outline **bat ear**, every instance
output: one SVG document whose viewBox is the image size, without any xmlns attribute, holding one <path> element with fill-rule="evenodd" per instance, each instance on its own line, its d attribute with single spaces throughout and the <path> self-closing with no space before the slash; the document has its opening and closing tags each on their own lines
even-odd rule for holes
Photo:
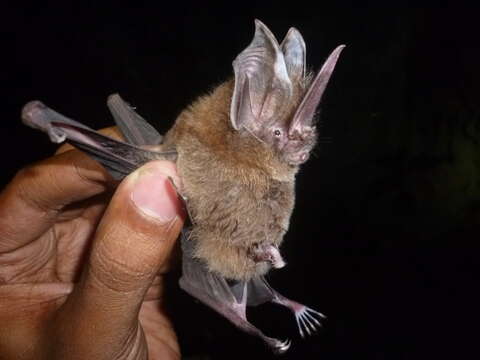
<svg viewBox="0 0 480 360">
<path fill-rule="evenodd" d="M 269 29 L 259 20 L 255 20 L 255 35 L 249 46 L 237 56 L 233 63 L 235 78 L 235 83 L 230 112 L 231 122 L 234 129 L 238 130 L 246 125 L 252 126 L 258 126 L 272 118 L 272 116 L 282 114 L 292 93 L 292 84 L 289 77 L 283 54 L 277 41 Z"/>
<path fill-rule="evenodd" d="M 300 81 L 305 75 L 306 52 L 306 48 L 305 43 L 302 36 L 298 30 L 292 27 L 289 30 L 286 36 L 282 42 L 280 46 L 283 53 L 287 69 L 288 74 L 290 79 L 293 83 Z"/>
<path fill-rule="evenodd" d="M 345 45 L 340 45 L 331 53 L 316 76 L 302 101 L 297 109 L 290 125 L 289 132 L 290 135 L 297 131 L 301 133 L 302 128 L 306 126 L 310 126 L 314 116 L 317 107 L 319 103 L 334 69 L 339 56 Z"/>
</svg>

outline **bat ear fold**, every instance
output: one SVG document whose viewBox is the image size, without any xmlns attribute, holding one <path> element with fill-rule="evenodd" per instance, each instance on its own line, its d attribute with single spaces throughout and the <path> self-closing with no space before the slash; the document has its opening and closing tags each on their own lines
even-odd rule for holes
<svg viewBox="0 0 480 360">
<path fill-rule="evenodd" d="M 290 79 L 293 83 L 300 81 L 305 75 L 306 53 L 306 48 L 305 43 L 302 36 L 298 30 L 292 27 L 288 32 L 280 46 L 283 53 L 287 69 L 288 74 Z"/>
<path fill-rule="evenodd" d="M 255 20 L 255 35 L 249 46 L 237 56 L 233 63 L 235 78 L 235 83 L 230 112 L 231 122 L 234 129 L 238 130 L 246 125 L 256 127 L 282 112 L 292 93 L 292 87 L 283 53 L 276 39 L 269 29 L 259 20 Z M 294 52 L 288 50 L 289 54 Z"/>
</svg>

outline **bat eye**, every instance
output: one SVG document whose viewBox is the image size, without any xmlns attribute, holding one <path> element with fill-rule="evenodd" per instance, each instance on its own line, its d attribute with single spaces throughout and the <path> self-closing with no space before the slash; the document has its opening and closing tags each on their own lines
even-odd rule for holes
<svg viewBox="0 0 480 360">
<path fill-rule="evenodd" d="M 274 131 L 274 135 L 277 137 L 280 137 L 281 135 L 281 131 L 277 129 Z"/>
</svg>

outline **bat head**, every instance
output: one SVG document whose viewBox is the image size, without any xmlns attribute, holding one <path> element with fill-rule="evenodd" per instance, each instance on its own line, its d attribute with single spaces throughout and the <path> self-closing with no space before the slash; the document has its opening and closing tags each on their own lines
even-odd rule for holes
<svg viewBox="0 0 480 360">
<path fill-rule="evenodd" d="M 313 121 L 316 110 L 341 51 L 345 46 L 338 46 L 328 58 L 313 81 L 305 72 L 305 58 L 306 52 L 304 40 L 298 30 L 291 28 L 280 45 L 269 29 L 260 20 L 255 20 L 255 35 L 249 46 L 237 56 L 233 63 L 235 78 L 235 82 L 230 111 L 231 124 L 235 130 L 243 129 L 272 148 L 282 160 L 292 165 L 300 165 L 306 161 L 315 144 L 317 135 Z"/>
</svg>

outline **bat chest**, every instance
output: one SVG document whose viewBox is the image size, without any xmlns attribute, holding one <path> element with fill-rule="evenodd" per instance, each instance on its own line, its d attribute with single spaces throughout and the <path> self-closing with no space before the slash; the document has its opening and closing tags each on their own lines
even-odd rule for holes
<svg viewBox="0 0 480 360">
<path fill-rule="evenodd" d="M 219 242 L 234 246 L 249 246 L 253 244 L 268 243 L 279 245 L 289 225 L 289 220 L 293 209 L 294 201 L 293 184 L 271 180 L 262 192 L 235 181 L 219 183 L 215 188 L 210 190 L 209 194 L 194 202 L 192 211 L 196 225 L 206 229 L 204 236 L 217 236 Z"/>
<path fill-rule="evenodd" d="M 287 230 L 294 203 L 294 183 L 278 181 L 261 174 L 246 171 L 240 174 L 237 168 L 199 160 L 186 162 L 184 157 L 180 156 L 177 164 L 183 179 L 188 211 L 192 219 L 192 226 L 190 237 L 194 244 L 194 256 L 204 261 L 209 269 L 230 279 L 246 279 L 267 272 L 270 267 L 269 261 L 261 261 L 261 257 L 254 257 L 256 251 L 271 246 L 278 248 Z M 181 155 L 200 157 L 203 152 L 192 152 Z M 219 169 L 213 177 L 212 168 Z M 233 169 L 230 173 L 225 169 Z"/>
<path fill-rule="evenodd" d="M 265 241 L 279 245 L 289 225 L 289 220 L 293 209 L 294 199 L 293 189 L 291 184 L 277 181 L 271 179 L 268 189 L 262 199 L 261 203 L 261 207 L 259 211 L 263 214 L 265 223 Z"/>
</svg>

